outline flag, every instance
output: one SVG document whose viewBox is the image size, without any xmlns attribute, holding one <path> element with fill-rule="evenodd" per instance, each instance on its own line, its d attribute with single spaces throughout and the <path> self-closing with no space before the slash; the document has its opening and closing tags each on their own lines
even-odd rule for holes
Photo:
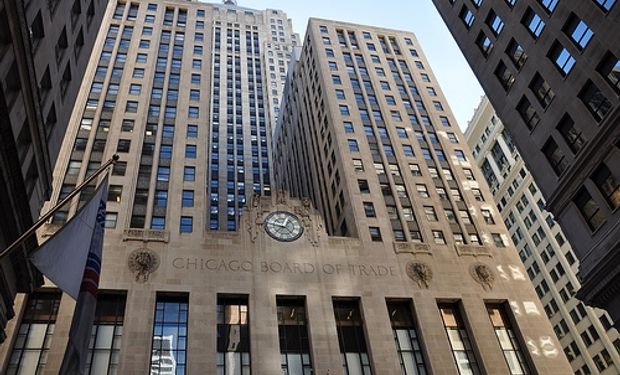
<svg viewBox="0 0 620 375">
<path fill-rule="evenodd" d="M 36 251 L 32 258 L 32 262 L 42 273 L 62 290 L 73 298 L 77 300 L 69 333 L 69 339 L 59 374 L 83 374 L 85 370 L 92 327 L 94 321 L 101 264 L 108 182 L 108 177 L 106 176 L 93 196 L 74 217 Z"/>
</svg>

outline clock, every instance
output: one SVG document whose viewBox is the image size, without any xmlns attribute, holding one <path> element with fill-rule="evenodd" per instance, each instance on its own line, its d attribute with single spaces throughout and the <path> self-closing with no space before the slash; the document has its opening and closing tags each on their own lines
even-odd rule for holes
<svg viewBox="0 0 620 375">
<path fill-rule="evenodd" d="M 295 215 L 289 212 L 283 211 L 277 211 L 272 213 L 265 219 L 264 228 L 268 235 L 279 241 L 289 242 L 298 239 L 303 233 L 303 226 L 299 218 Z"/>
</svg>

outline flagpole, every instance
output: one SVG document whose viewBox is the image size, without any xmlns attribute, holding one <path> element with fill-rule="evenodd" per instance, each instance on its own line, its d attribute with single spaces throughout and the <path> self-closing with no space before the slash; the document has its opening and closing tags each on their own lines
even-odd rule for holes
<svg viewBox="0 0 620 375">
<path fill-rule="evenodd" d="M 0 253 L 0 261 L 14 251 L 53 215 L 57 211 L 82 190 L 100 174 L 111 165 L 115 165 L 119 159 L 119 154 L 115 154 L 97 170 L 93 174 L 89 176 L 78 186 L 63 199 L 45 214 L 42 216 L 25 232 L 10 245 Z"/>
</svg>

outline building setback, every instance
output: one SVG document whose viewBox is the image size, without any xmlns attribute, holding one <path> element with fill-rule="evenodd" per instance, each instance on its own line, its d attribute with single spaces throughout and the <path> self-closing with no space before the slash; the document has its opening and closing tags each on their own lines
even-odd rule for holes
<svg viewBox="0 0 620 375">
<path fill-rule="evenodd" d="M 580 262 L 579 271 L 582 284 L 576 296 L 587 304 L 607 310 L 617 329 L 620 320 L 620 209 L 620 100 L 620 42 L 617 37 L 620 32 L 620 7 L 615 0 L 576 0 L 554 1 L 530 0 L 483 1 L 477 0 L 433 0 L 499 116 L 503 121 L 546 200 L 547 207 L 564 230 Z"/>
<path fill-rule="evenodd" d="M 0 209 L 3 214 L 0 229 L 0 249 L 5 249 L 32 225 L 38 217 L 43 204 L 49 197 L 52 185 L 52 170 L 65 134 L 73 107 L 105 9 L 105 0 L 44 1 L 1 0 L 0 5 L 0 124 Z M 43 280 L 38 272 L 27 262 L 28 255 L 37 245 L 34 237 L 0 264 L 0 342 L 4 341 L 6 322 L 15 315 L 13 301 L 17 292 L 29 292 L 40 286 Z"/>
<path fill-rule="evenodd" d="M 280 42 L 280 27 L 285 35 L 291 26 L 283 12 L 194 2 L 156 0 L 147 2 L 111 2 L 105 15 L 106 25 L 94 47 L 96 64 L 89 68 L 72 117 L 72 125 L 55 171 L 54 202 L 114 153 L 120 153 L 122 162 L 113 167 L 110 179 L 100 288 L 88 373 L 113 372 L 124 374 L 258 374 L 357 373 L 395 374 L 570 373 L 570 368 L 495 208 L 478 171 L 413 34 L 322 20 L 310 21 L 307 42 L 292 73 L 278 63 L 280 51 L 285 62 L 295 43 Z M 74 302 L 50 286 L 20 300 L 21 317 L 9 322 L 9 338 L 0 348 L 1 371 L 18 374 L 43 365 L 45 373 L 57 373 L 65 349 Z M 325 156 L 334 151 L 331 173 L 292 185 L 282 177 L 299 165 L 299 177 L 319 170 L 320 155 L 297 147 L 330 141 L 342 147 L 327 146 Z M 382 147 L 372 154 L 366 141 L 347 66 L 362 78 L 357 93 L 383 122 L 367 121 Z M 270 78 L 278 85 L 287 74 L 290 82 L 279 128 L 273 132 L 279 143 L 271 163 L 271 108 L 277 114 Z M 87 190 L 41 232 L 44 237 L 52 233 L 92 194 Z M 338 103 L 346 104 L 360 151 L 349 151 L 348 144 Z M 337 72 L 330 72 L 325 41 L 331 42 Z M 325 135 L 302 136 L 299 130 L 314 130 L 323 123 Z M 351 166 L 354 152 L 367 170 L 361 174 Z M 338 74 L 346 99 L 336 99 L 335 80 Z M 358 179 L 367 181 L 371 193 L 360 193 Z M 341 211 L 319 201 L 315 194 L 323 194 Z M 292 121 L 298 114 L 326 121 Z M 377 103 L 371 102 L 366 80 L 374 87 Z M 303 184 L 316 190 L 303 195 L 298 191 Z M 390 155 L 386 136 L 395 141 Z M 269 194 L 275 181 L 281 181 L 273 195 Z M 342 54 L 352 52 L 350 65 Z M 296 107 L 303 102 L 308 104 L 308 111 Z M 378 52 L 370 51 L 368 36 Z M 341 43 L 336 30 L 343 30 Z"/>
<path fill-rule="evenodd" d="M 432 373 L 520 373 L 524 371 L 544 373 L 569 373 L 570 369 L 552 333 L 514 248 L 510 244 L 491 196 L 473 160 L 419 44 L 412 33 L 327 20 L 310 18 L 301 53 L 289 72 L 283 107 L 274 140 L 275 177 L 277 186 L 289 191 L 294 197 L 307 197 L 324 217 L 327 233 L 335 238 L 353 237 L 380 259 L 391 260 L 406 270 L 401 284 L 373 292 L 374 301 L 363 297 L 365 292 L 347 288 L 338 295 L 362 301 L 365 317 L 376 317 L 383 299 L 397 298 L 411 301 L 421 337 L 434 348 L 426 353 L 425 362 Z M 550 343 L 554 349 L 525 349 L 507 366 L 488 319 L 492 301 L 498 303 L 504 317 L 509 316 L 516 343 Z M 457 353 L 460 344 L 446 340 L 445 329 L 456 324 L 470 327 L 467 336 L 476 344 L 471 354 Z M 373 353 L 376 374 L 398 373 L 389 356 L 382 361 Z M 368 331 L 381 331 L 380 325 L 368 323 Z M 370 337 L 371 353 L 378 346 Z M 347 353 L 347 344 L 341 344 L 340 351 Z M 548 356 L 533 353 L 555 352 Z M 412 286 L 406 276 L 417 282 Z M 364 256 L 361 251 L 350 256 Z"/>
<path fill-rule="evenodd" d="M 543 197 L 502 123 L 497 117 L 488 99 L 484 97 L 475 112 L 465 132 L 467 141 L 487 183 L 496 186 L 492 192 L 507 228 L 539 296 L 575 374 L 615 374 L 620 372 L 620 340 L 617 330 L 611 326 L 611 320 L 603 310 L 587 307 L 573 296 L 580 285 L 577 275 L 578 262 L 568 242 L 551 214 L 546 211 Z"/>
</svg>

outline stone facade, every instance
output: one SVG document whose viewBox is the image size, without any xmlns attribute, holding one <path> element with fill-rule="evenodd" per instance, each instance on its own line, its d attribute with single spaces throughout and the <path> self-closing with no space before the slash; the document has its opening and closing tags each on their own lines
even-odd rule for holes
<svg viewBox="0 0 620 375">
<path fill-rule="evenodd" d="M 508 369 L 485 308 L 485 302 L 509 301 L 528 363 L 540 374 L 565 374 L 569 372 L 564 356 L 521 264 L 513 252 L 495 248 L 469 249 L 465 245 L 460 251 L 471 255 L 458 255 L 455 247 L 446 247 L 429 252 L 426 246 L 403 243 L 374 243 L 352 238 L 327 236 L 321 216 L 307 204 L 282 194 L 282 199 L 271 197 L 256 198 L 247 210 L 238 233 L 210 232 L 205 234 L 145 233 L 111 230 L 106 233 L 102 277 L 99 288 L 103 291 L 125 291 L 127 297 L 118 374 L 148 373 L 156 295 L 160 292 L 189 294 L 187 374 L 214 373 L 216 347 L 215 332 L 216 322 L 215 307 L 218 294 L 248 295 L 252 367 L 252 373 L 273 374 L 281 372 L 275 296 L 305 296 L 314 374 L 339 373 L 342 368 L 332 304 L 332 298 L 354 298 L 360 301 L 373 372 L 377 374 L 395 374 L 401 372 L 385 299 L 412 301 L 427 369 L 434 374 L 454 374 L 456 370 L 448 341 L 437 306 L 438 302 L 459 302 L 480 363 L 486 372 L 492 374 L 508 373 Z M 304 222 L 304 235 L 294 242 L 279 242 L 266 235 L 263 228 L 264 220 L 269 213 L 282 210 L 292 212 Z M 47 375 L 57 373 L 65 349 L 74 301 L 63 295 L 45 370 Z M 130 267 L 133 251 L 147 249 L 159 258 L 159 266 L 149 274 L 148 280 L 136 279 L 136 272 Z M 483 282 L 469 270 L 477 265 L 485 265 L 492 276 Z M 8 365 L 11 345 L 9 341 L 1 347 L 0 362 Z M 431 271 L 432 277 L 422 276 L 423 283 L 415 270 L 416 263 Z M 21 323 L 16 318 L 10 323 L 11 331 Z"/>
</svg>

